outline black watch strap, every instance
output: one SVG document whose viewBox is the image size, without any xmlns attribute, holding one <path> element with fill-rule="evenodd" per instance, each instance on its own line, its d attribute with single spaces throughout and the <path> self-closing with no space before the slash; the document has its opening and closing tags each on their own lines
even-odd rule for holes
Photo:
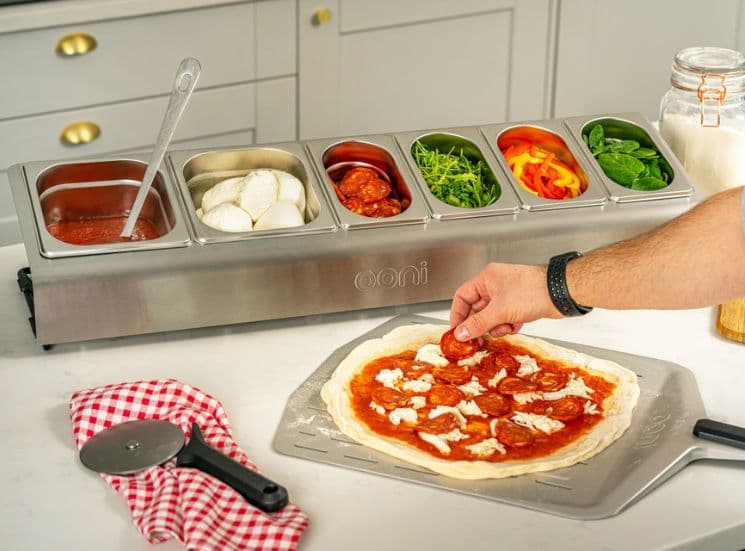
<svg viewBox="0 0 745 551">
<path fill-rule="evenodd" d="M 566 267 L 569 261 L 582 255 L 576 251 L 572 251 L 555 256 L 550 259 L 547 270 L 547 283 L 549 295 L 554 305 L 563 316 L 578 316 L 586 314 L 593 308 L 580 305 L 573 300 L 569 293 L 566 278 Z"/>
</svg>

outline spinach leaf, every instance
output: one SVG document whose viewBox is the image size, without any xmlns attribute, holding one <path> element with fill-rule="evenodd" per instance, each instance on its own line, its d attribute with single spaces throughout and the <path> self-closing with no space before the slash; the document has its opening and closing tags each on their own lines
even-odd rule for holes
<svg viewBox="0 0 745 551">
<path fill-rule="evenodd" d="M 667 183 L 661 179 L 655 177 L 649 176 L 644 177 L 640 178 L 632 183 L 631 189 L 637 190 L 648 191 L 660 189 L 667 187 Z"/>
<path fill-rule="evenodd" d="M 640 144 L 633 140 L 621 140 L 619 141 L 614 141 L 607 145 L 607 151 L 611 152 L 620 153 L 631 153 L 636 150 L 640 149 Z"/>
<path fill-rule="evenodd" d="M 630 154 L 635 157 L 642 159 L 646 159 L 657 158 L 658 154 L 655 150 L 648 148 L 644 147 L 640 147 L 630 152 Z"/>
<path fill-rule="evenodd" d="M 596 124 L 591 130 L 588 138 L 590 147 L 594 155 L 596 155 L 603 151 L 605 147 L 605 140 L 604 129 L 600 124 Z"/>
<path fill-rule="evenodd" d="M 627 154 L 619 153 L 603 153 L 598 156 L 598 162 L 608 177 L 618 183 L 627 187 L 631 186 L 634 182 L 642 173 L 645 169 L 644 164 L 637 159 Z"/>
<path fill-rule="evenodd" d="M 663 179 L 663 174 L 659 166 L 659 162 L 657 158 L 646 160 L 645 161 L 647 169 L 647 175 L 659 179 Z"/>
</svg>

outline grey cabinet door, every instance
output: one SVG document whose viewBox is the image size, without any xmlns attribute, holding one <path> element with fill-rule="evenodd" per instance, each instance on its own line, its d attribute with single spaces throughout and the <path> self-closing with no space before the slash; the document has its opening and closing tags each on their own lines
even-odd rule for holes
<svg viewBox="0 0 745 551">
<path fill-rule="evenodd" d="M 299 135 L 304 138 L 478 124 L 513 119 L 540 118 L 544 114 L 552 32 L 550 0 L 462 0 L 457 2 L 438 0 L 377 0 L 333 0 L 323 3 L 312 0 L 299 0 Z"/>
<path fill-rule="evenodd" d="M 742 47 L 741 0 L 719 0 L 707 2 L 700 0 L 563 0 L 560 5 L 558 36 L 554 116 L 639 111 L 652 119 L 658 118 L 659 101 L 670 86 L 671 62 L 676 51 L 689 46 L 718 46 L 732 48 Z"/>
</svg>

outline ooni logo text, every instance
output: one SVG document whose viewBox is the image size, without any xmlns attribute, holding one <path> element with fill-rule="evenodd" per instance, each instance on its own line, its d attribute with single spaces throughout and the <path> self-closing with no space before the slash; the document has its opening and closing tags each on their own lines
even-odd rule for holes
<svg viewBox="0 0 745 551">
<path fill-rule="evenodd" d="M 425 285 L 428 283 L 428 266 L 426 261 L 422 261 L 417 265 L 408 265 L 399 269 L 392 267 L 387 267 L 377 271 L 367 270 L 359 272 L 355 275 L 354 282 L 355 287 L 361 291 L 378 288 L 388 288 Z"/>
</svg>

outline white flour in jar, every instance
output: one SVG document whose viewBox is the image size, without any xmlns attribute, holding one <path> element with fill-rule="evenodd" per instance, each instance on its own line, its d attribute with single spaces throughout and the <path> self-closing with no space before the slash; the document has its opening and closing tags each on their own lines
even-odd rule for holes
<svg viewBox="0 0 745 551">
<path fill-rule="evenodd" d="M 698 120 L 679 115 L 669 115 L 664 117 L 661 126 L 661 134 L 681 162 L 697 189 L 705 197 L 729 188 L 745 185 L 745 133 L 721 126 L 717 127 L 704 127 L 699 124 Z"/>
</svg>

